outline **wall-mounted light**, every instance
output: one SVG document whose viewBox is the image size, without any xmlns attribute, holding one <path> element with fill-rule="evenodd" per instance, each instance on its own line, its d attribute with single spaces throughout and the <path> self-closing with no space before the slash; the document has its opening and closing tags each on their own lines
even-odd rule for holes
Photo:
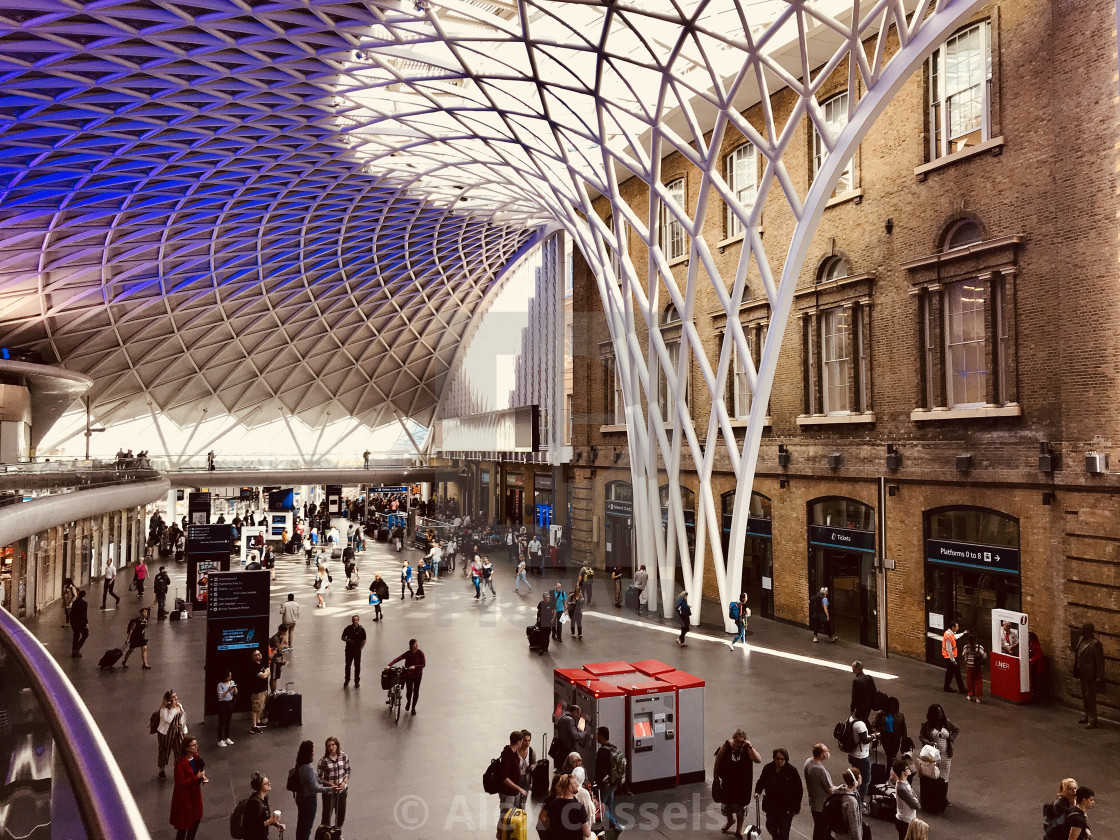
<svg viewBox="0 0 1120 840">
<path fill-rule="evenodd" d="M 1038 459 L 1039 470 L 1043 472 L 1052 472 L 1060 467 L 1060 456 L 1053 452 L 1048 441 L 1042 441 L 1039 445 L 1039 461 Z"/>
<path fill-rule="evenodd" d="M 827 456 L 827 463 L 830 469 L 835 470 L 839 469 L 843 460 L 841 453 L 833 453 Z"/>
<path fill-rule="evenodd" d="M 887 486 L 888 496 L 893 497 L 898 496 L 900 489 L 899 485 L 895 484 L 888 484 Z"/>
<path fill-rule="evenodd" d="M 613 459 L 614 463 L 618 463 L 622 456 L 622 452 L 618 450 L 613 452 Z"/>
<path fill-rule="evenodd" d="M 887 218 L 885 222 L 885 230 L 888 235 L 890 235 L 893 233 L 894 225 L 893 218 Z"/>
<path fill-rule="evenodd" d="M 583 451 L 576 451 L 573 456 L 573 462 L 578 462 L 582 459 L 583 455 Z"/>
<path fill-rule="evenodd" d="M 589 457 L 592 462 L 596 461 L 598 457 L 598 450 L 596 446 L 590 447 L 590 452 Z"/>
<path fill-rule="evenodd" d="M 973 454 L 964 454 L 956 456 L 955 461 L 955 468 L 959 471 L 970 471 L 973 467 Z"/>
<path fill-rule="evenodd" d="M 778 462 L 780 467 L 787 468 L 791 465 L 791 456 L 785 444 L 778 444 Z"/>
<path fill-rule="evenodd" d="M 894 444 L 886 444 L 886 466 L 889 471 L 897 471 L 901 466 L 902 461 L 900 452 Z"/>
<path fill-rule="evenodd" d="M 1042 503 L 1044 506 L 1048 506 L 1052 503 L 1054 496 L 1053 492 L 1047 491 L 1043 491 L 1041 495 L 1042 497 Z"/>
<path fill-rule="evenodd" d="M 1098 475 L 1108 472 L 1109 464 L 1109 457 L 1107 453 L 1090 452 L 1086 454 L 1085 460 L 1086 470 L 1089 474 Z"/>
<path fill-rule="evenodd" d="M 788 479 L 783 478 L 779 480 L 779 488 L 784 490 L 788 487 L 789 483 Z"/>
</svg>

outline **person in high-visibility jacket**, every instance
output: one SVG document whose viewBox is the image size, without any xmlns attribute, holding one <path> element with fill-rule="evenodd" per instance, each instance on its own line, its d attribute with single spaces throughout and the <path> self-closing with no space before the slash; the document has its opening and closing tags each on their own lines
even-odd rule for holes
<svg viewBox="0 0 1120 840">
<path fill-rule="evenodd" d="M 944 691 L 952 693 L 953 689 L 949 686 L 955 675 L 958 691 L 962 694 L 966 693 L 958 658 L 958 638 L 964 634 L 959 633 L 959 622 L 954 620 L 943 635 L 942 648 L 942 656 L 945 661 L 946 671 L 944 681 Z"/>
</svg>

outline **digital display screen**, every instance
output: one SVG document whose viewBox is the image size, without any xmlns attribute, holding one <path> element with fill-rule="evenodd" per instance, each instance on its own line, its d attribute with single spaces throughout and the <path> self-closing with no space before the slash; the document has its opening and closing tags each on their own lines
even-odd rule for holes
<svg viewBox="0 0 1120 840">
<path fill-rule="evenodd" d="M 255 627 L 250 625 L 242 627 L 223 627 L 220 632 L 216 648 L 220 651 L 255 649 L 260 646 Z"/>
<path fill-rule="evenodd" d="M 633 726 L 634 734 L 634 738 L 638 739 L 652 736 L 652 725 L 650 720 L 646 718 L 647 719 L 635 720 Z"/>
</svg>

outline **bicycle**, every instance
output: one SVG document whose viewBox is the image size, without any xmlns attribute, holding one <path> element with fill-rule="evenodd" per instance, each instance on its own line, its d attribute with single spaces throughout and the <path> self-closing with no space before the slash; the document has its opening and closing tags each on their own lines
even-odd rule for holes
<svg viewBox="0 0 1120 840">
<path fill-rule="evenodd" d="M 403 666 L 385 668 L 383 675 L 383 687 L 386 682 L 391 680 L 391 684 L 387 687 L 388 695 L 387 704 L 389 708 L 390 716 L 394 717 L 394 722 L 398 725 L 401 713 L 403 689 Z"/>
</svg>

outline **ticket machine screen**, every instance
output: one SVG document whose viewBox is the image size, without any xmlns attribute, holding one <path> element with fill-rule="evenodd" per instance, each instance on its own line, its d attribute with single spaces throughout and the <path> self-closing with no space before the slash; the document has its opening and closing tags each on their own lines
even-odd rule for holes
<svg viewBox="0 0 1120 840">
<path fill-rule="evenodd" d="M 649 715 L 644 715 L 635 720 L 633 724 L 634 732 L 634 738 L 639 739 L 649 737 L 653 734 L 651 719 Z"/>
</svg>

